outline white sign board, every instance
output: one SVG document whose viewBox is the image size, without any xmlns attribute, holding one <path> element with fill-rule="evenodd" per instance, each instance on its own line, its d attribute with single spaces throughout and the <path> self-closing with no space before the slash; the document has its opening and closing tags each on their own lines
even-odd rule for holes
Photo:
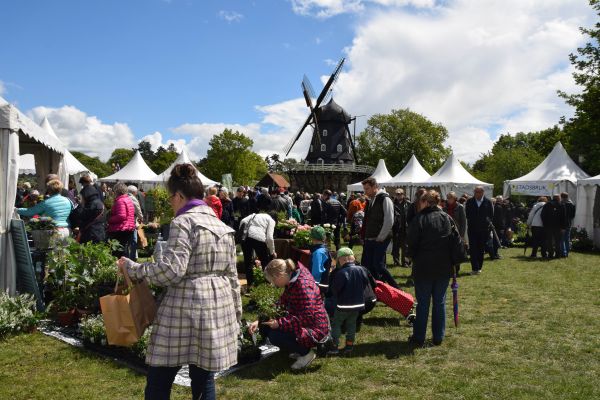
<svg viewBox="0 0 600 400">
<path fill-rule="evenodd" d="M 554 183 L 511 183 L 510 186 L 511 190 L 511 194 L 516 195 L 543 196 L 549 196 L 555 193 L 553 192 L 558 189 L 557 185 Z"/>
</svg>

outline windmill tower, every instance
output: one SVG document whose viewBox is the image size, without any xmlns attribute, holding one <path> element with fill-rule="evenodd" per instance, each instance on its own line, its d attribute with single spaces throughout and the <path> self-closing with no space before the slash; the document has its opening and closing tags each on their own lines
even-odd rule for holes
<svg viewBox="0 0 600 400">
<path fill-rule="evenodd" d="M 286 157 L 309 125 L 313 128 L 312 138 L 308 153 L 304 160 L 310 164 L 355 164 L 355 153 L 354 144 L 350 134 L 349 125 L 352 119 L 348 113 L 332 99 L 332 87 L 338 78 L 345 60 L 342 58 L 328 80 L 318 97 L 314 106 L 312 100 L 316 96 L 308 78 L 304 76 L 301 86 L 306 103 L 310 111 L 306 121 L 299 131 L 284 149 Z"/>
</svg>

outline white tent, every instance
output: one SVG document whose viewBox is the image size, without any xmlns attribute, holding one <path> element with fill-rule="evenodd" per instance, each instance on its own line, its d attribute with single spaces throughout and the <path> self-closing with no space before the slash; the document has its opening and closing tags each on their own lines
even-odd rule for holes
<svg viewBox="0 0 600 400">
<path fill-rule="evenodd" d="M 159 177 L 148 166 L 143 159 L 138 149 L 128 164 L 115 173 L 109 176 L 100 179 L 100 181 L 107 182 L 114 182 L 118 181 L 123 182 L 159 182 Z"/>
<path fill-rule="evenodd" d="M 35 160 L 33 154 L 23 154 L 19 156 L 19 175 L 23 174 L 26 175 L 36 175 Z"/>
<path fill-rule="evenodd" d="M 204 186 L 211 186 L 216 185 L 219 183 L 210 179 L 204 175 L 198 170 L 190 159 L 184 147 L 176 160 L 162 173 L 163 174 L 158 175 L 158 182 L 163 183 L 169 179 L 171 172 L 175 165 L 183 163 L 189 163 L 193 165 L 196 170 L 199 177 Z"/>
<path fill-rule="evenodd" d="M 22 113 L 13 105 L 9 104 L 0 97 L 0 291 L 8 290 L 13 294 L 16 287 L 16 268 L 13 244 L 10 232 L 10 222 L 13 217 L 19 169 L 19 154 L 33 154 L 39 162 L 37 170 L 40 189 L 44 190 L 44 177 L 49 173 L 57 173 L 66 184 L 67 173 L 63 161 L 64 148 L 62 144 Z"/>
<path fill-rule="evenodd" d="M 423 182 L 431 177 L 419 162 L 415 155 L 413 154 L 409 161 L 401 171 L 390 180 L 382 183 L 387 187 L 404 187 L 408 198 L 412 198 L 415 190 L 420 186 L 418 182 Z"/>
<path fill-rule="evenodd" d="M 561 142 L 557 142 L 550 154 L 534 169 L 529 173 L 519 178 L 508 180 L 504 182 L 504 196 L 508 197 L 512 195 L 549 196 L 563 192 L 568 192 L 571 198 L 575 200 L 578 180 L 589 178 L 589 175 L 582 170 L 568 155 Z"/>
<path fill-rule="evenodd" d="M 65 150 L 64 157 L 65 166 L 67 170 L 68 174 L 74 176 L 75 181 L 78 185 L 79 178 L 84 174 L 88 174 L 92 177 L 94 181 L 97 180 L 97 176 L 92 172 L 85 166 L 67 150 Z M 47 117 L 44 117 L 40 125 L 49 134 L 58 139 L 58 137 L 48 121 Z"/>
<path fill-rule="evenodd" d="M 388 171 L 384 160 L 380 159 L 376 168 L 372 175 L 369 177 L 375 178 L 382 188 L 384 186 L 383 183 L 388 181 L 393 178 Z M 347 192 L 356 192 L 363 191 L 363 187 L 361 181 L 353 184 L 347 185 Z"/>
<path fill-rule="evenodd" d="M 589 236 L 593 239 L 595 247 L 600 248 L 600 175 L 591 178 L 578 180 L 577 186 L 576 211 L 576 215 L 572 226 L 585 228 Z"/>
<path fill-rule="evenodd" d="M 464 193 L 472 194 L 475 187 L 479 186 L 483 186 L 486 192 L 491 195 L 493 190 L 493 185 L 479 180 L 472 176 L 460 163 L 453 153 L 452 153 L 439 170 L 429 178 L 421 182 L 418 182 L 418 186 L 431 187 L 438 187 L 441 195 L 444 199 L 449 192 L 454 191 L 459 197 Z"/>
</svg>

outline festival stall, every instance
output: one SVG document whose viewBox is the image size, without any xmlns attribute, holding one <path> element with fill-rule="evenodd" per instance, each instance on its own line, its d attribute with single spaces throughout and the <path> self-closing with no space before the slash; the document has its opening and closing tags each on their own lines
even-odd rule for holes
<svg viewBox="0 0 600 400">
<path fill-rule="evenodd" d="M 389 181 L 393 178 L 387 169 L 384 159 L 380 159 L 376 168 L 370 178 L 375 178 L 378 183 L 381 187 L 386 186 L 382 183 Z M 347 185 L 347 192 L 363 192 L 363 187 L 361 181 L 353 184 Z"/>
<path fill-rule="evenodd" d="M 595 248 L 600 248 L 600 174 L 591 178 L 578 180 L 577 187 L 577 193 L 576 202 L 577 200 L 576 214 L 573 225 L 576 229 L 584 228 L 589 236 L 593 240 Z"/>
<path fill-rule="evenodd" d="M 421 165 L 415 155 L 413 155 L 403 169 L 395 176 L 390 180 L 382 183 L 389 188 L 403 188 L 408 199 L 412 199 L 414 193 L 420 185 L 418 183 L 428 180 L 431 176 Z"/>
<path fill-rule="evenodd" d="M 192 164 L 196 170 L 199 178 L 205 187 L 213 186 L 219 184 L 219 183 L 210 179 L 204 175 L 199 171 L 191 160 L 187 152 L 184 147 L 179 155 L 175 161 L 162 173 L 158 177 L 158 183 L 166 183 L 170 176 L 171 172 L 175 165 L 183 163 L 187 163 Z"/>
<path fill-rule="evenodd" d="M 13 105 L 0 98 L 0 257 L 0 290 L 8 290 L 13 294 L 16 287 L 16 266 L 14 249 L 10 229 L 11 220 L 14 216 L 14 209 L 19 169 L 19 154 L 33 154 L 38 162 L 36 170 L 41 191 L 45 190 L 44 181 L 45 176 L 50 173 L 57 173 L 63 182 L 67 184 L 67 173 L 63 160 L 64 148 L 58 139 L 50 135 L 42 128 L 22 113 Z"/>
<path fill-rule="evenodd" d="M 440 191 L 441 195 L 444 199 L 449 192 L 454 191 L 459 197 L 465 193 L 472 195 L 475 187 L 482 186 L 488 195 L 491 196 L 493 189 L 493 185 L 479 180 L 471 175 L 461 164 L 454 154 L 451 154 L 439 170 L 429 178 L 421 182 L 418 182 L 417 186 L 430 187 L 435 188 Z"/>
<path fill-rule="evenodd" d="M 125 182 L 138 183 L 138 187 L 146 186 L 150 187 L 160 181 L 159 176 L 153 172 L 143 159 L 138 149 L 134 155 L 127 165 L 126 165 L 118 171 L 111 175 L 100 179 L 99 180 L 103 182 Z"/>
<path fill-rule="evenodd" d="M 513 195 L 542 196 L 550 196 L 564 192 L 569 193 L 571 199 L 576 200 L 577 188 L 577 180 L 589 178 L 589 175 L 582 170 L 568 155 L 561 142 L 557 142 L 550 154 L 534 169 L 529 173 L 521 177 L 511 180 L 504 181 L 504 197 L 509 197 Z"/>
</svg>

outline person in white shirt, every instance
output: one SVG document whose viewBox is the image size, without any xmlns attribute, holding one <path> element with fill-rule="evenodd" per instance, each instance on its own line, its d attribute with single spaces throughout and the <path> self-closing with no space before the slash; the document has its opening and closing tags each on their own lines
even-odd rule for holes
<svg viewBox="0 0 600 400">
<path fill-rule="evenodd" d="M 527 225 L 531 230 L 532 237 L 531 238 L 531 242 L 532 252 L 530 256 L 532 258 L 537 258 L 537 251 L 541 246 L 541 254 L 545 259 L 547 256 L 547 252 L 544 229 L 541 214 L 542 209 L 548 199 L 543 196 L 538 198 L 537 203 L 532 208 L 528 216 Z"/>
<path fill-rule="evenodd" d="M 276 258 L 274 242 L 274 231 L 276 223 L 272 217 L 263 208 L 260 213 L 253 213 L 241 220 L 239 228 L 239 233 L 241 233 L 241 245 L 244 257 L 244 263 L 248 288 L 252 286 L 254 281 L 253 277 L 254 255 L 259 259 L 263 269 L 272 259 Z"/>
</svg>

